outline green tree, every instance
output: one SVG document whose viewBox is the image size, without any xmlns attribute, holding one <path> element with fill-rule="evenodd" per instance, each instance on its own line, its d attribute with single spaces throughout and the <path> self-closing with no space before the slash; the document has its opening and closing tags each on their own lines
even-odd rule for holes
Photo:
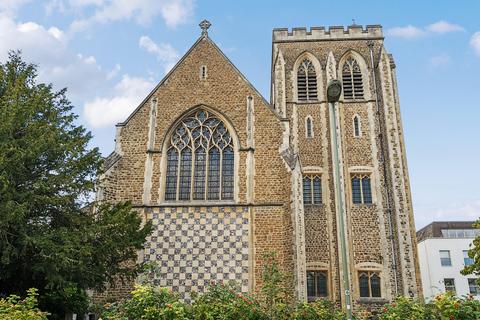
<svg viewBox="0 0 480 320">
<path fill-rule="evenodd" d="M 41 308 L 59 316 L 66 311 L 81 313 L 87 306 L 86 289 L 103 289 L 105 284 L 115 278 L 136 277 L 141 267 L 129 262 L 136 258 L 136 250 L 140 249 L 151 229 L 151 224 L 142 225 L 141 219 L 128 203 L 100 205 L 95 211 L 86 206 L 93 193 L 95 180 L 100 172 L 102 158 L 97 148 L 90 149 L 88 145 L 92 135 L 83 127 L 75 124 L 77 116 L 72 112 L 72 106 L 66 96 L 66 89 L 55 92 L 50 84 L 37 83 L 36 66 L 23 61 L 20 52 L 10 52 L 7 62 L 0 64 L 0 295 L 19 294 L 34 287 L 39 289 Z"/>
<path fill-rule="evenodd" d="M 464 275 L 475 274 L 473 275 L 480 276 L 480 240 L 480 236 L 477 236 L 473 241 L 473 246 L 468 252 L 469 257 L 473 259 L 473 264 L 470 265 L 465 267 L 461 272 Z M 480 229 L 480 219 L 478 219 L 474 224 L 473 226 L 478 229 Z M 480 287 L 480 277 L 477 279 L 477 283 Z"/>
</svg>

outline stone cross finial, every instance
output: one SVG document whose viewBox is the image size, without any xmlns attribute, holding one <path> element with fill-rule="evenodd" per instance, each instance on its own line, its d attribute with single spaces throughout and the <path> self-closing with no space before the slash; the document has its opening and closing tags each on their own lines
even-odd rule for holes
<svg viewBox="0 0 480 320">
<path fill-rule="evenodd" d="M 202 30 L 202 35 L 208 35 L 208 30 L 211 25 L 211 24 L 208 20 L 205 20 L 201 21 L 199 25 Z"/>
</svg>

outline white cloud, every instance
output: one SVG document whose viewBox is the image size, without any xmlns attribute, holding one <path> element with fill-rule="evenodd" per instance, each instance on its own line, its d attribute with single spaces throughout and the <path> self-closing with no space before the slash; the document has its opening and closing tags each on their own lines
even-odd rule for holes
<svg viewBox="0 0 480 320">
<path fill-rule="evenodd" d="M 168 1 L 165 5 L 161 7 L 161 14 L 165 21 L 166 25 L 170 27 L 174 27 L 181 23 L 185 22 L 189 18 L 192 13 L 193 9 L 193 1 L 188 0 L 178 1 Z"/>
<path fill-rule="evenodd" d="M 59 12 L 64 13 L 67 11 L 64 3 L 63 0 L 50 0 L 44 5 L 45 11 L 46 14 L 49 15 L 53 14 L 55 12 Z"/>
<path fill-rule="evenodd" d="M 17 23 L 6 15 L 0 15 L 0 61 L 5 61 L 10 50 L 21 50 L 24 60 L 38 64 L 38 69 L 39 81 L 53 83 L 57 90 L 67 86 L 69 90 L 69 98 L 75 103 L 83 100 L 83 97 L 89 93 L 101 91 L 106 85 L 105 81 L 107 74 L 102 69 L 93 56 L 85 56 L 73 53 L 68 47 L 68 40 L 63 31 L 56 27 L 47 28 L 34 22 Z"/>
<path fill-rule="evenodd" d="M 387 33 L 391 36 L 395 37 L 399 37 L 407 39 L 417 38 L 421 37 L 425 35 L 425 31 L 417 27 L 411 26 L 413 25 L 407 25 L 409 26 L 402 27 L 398 27 L 392 28 L 387 30 Z"/>
<path fill-rule="evenodd" d="M 426 33 L 422 29 L 415 27 L 411 25 L 409 25 L 405 27 L 398 27 L 392 28 L 387 30 L 387 32 L 390 36 L 395 37 L 409 39 L 418 38 L 424 35 Z"/>
<path fill-rule="evenodd" d="M 456 32 L 465 31 L 465 30 L 462 26 L 455 24 L 450 23 L 442 20 L 432 24 L 426 27 L 426 31 L 427 30 L 434 33 L 442 34 L 452 32 Z"/>
<path fill-rule="evenodd" d="M 391 28 L 387 30 L 387 34 L 393 37 L 398 37 L 406 39 L 414 39 L 433 34 L 443 34 L 453 32 L 466 31 L 463 27 L 459 25 L 450 23 L 446 21 L 442 20 L 422 28 L 410 25 L 403 27 L 397 27 Z"/>
<path fill-rule="evenodd" d="M 429 61 L 431 66 L 436 67 L 447 65 L 451 62 L 451 59 L 449 55 L 444 53 L 433 57 L 431 57 Z"/>
<path fill-rule="evenodd" d="M 155 55 L 160 62 L 164 64 L 165 72 L 166 74 L 173 67 L 177 60 L 178 60 L 179 56 L 177 52 L 171 45 L 167 43 L 163 43 L 157 44 L 147 36 L 142 36 L 139 40 L 139 46 L 142 48 Z"/>
<path fill-rule="evenodd" d="M 88 18 L 76 20 L 71 24 L 71 31 L 77 32 L 89 27 L 95 23 L 105 23 L 128 19 L 132 19 L 142 25 L 147 25 L 151 22 L 153 18 L 159 15 L 163 18 L 168 27 L 174 28 L 181 24 L 185 23 L 192 16 L 194 5 L 193 0 L 139 0 L 135 1 L 115 0 L 106 1 L 98 0 L 73 0 L 70 5 L 80 8 L 89 6 L 95 8 L 93 15 Z"/>
<path fill-rule="evenodd" d="M 84 106 L 84 113 L 89 124 L 95 128 L 105 127 L 125 120 L 130 114 L 148 94 L 153 88 L 155 84 L 153 81 L 141 78 L 130 77 L 129 75 L 124 75 L 122 79 L 115 87 L 112 93 L 109 97 L 98 97 L 88 102 Z"/>
<path fill-rule="evenodd" d="M 110 80 L 116 77 L 120 71 L 121 70 L 121 66 L 118 64 L 116 64 L 114 68 L 108 73 L 106 78 L 108 79 L 106 80 Z"/>
<path fill-rule="evenodd" d="M 444 219 L 451 220 L 452 216 L 459 220 L 475 220 L 479 218 L 480 214 L 480 200 L 477 200 L 470 203 L 453 204 L 449 207 L 435 211 L 433 215 L 435 220 L 439 220 Z"/>
<path fill-rule="evenodd" d="M 471 46 L 474 50 L 476 54 L 480 57 L 480 31 L 479 31 L 475 33 L 474 33 L 470 40 L 470 44 Z"/>
<path fill-rule="evenodd" d="M 32 0 L 1 0 L 0 3 L 0 11 L 14 12 L 15 11 L 25 4 L 31 1 Z"/>
<path fill-rule="evenodd" d="M 453 203 L 449 205 L 445 205 L 440 208 L 439 209 L 438 204 L 432 205 L 420 205 L 415 207 L 415 220 L 417 229 L 418 229 L 434 221 L 452 221 L 475 220 L 479 219 L 480 215 L 480 199 L 471 201 L 460 203 Z"/>
</svg>

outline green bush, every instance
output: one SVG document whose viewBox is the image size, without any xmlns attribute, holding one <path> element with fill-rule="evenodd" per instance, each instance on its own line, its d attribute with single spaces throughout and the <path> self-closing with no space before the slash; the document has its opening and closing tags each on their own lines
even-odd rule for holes
<svg viewBox="0 0 480 320">
<path fill-rule="evenodd" d="M 27 297 L 22 300 L 19 296 L 11 295 L 5 299 L 0 299 L 0 319 L 5 320 L 46 320 L 48 313 L 40 311 L 37 306 L 38 304 L 37 298 L 38 294 L 36 289 L 29 289 L 27 292 Z"/>
<path fill-rule="evenodd" d="M 148 285 L 136 286 L 131 298 L 119 303 L 107 304 L 102 312 L 101 319 L 118 320 L 137 319 L 146 320 L 187 320 L 192 318 L 189 315 L 188 308 L 186 304 L 179 302 L 178 296 L 169 289 L 165 288 L 158 288 Z"/>
<path fill-rule="evenodd" d="M 444 293 L 436 296 L 430 303 L 426 304 L 420 301 L 405 297 L 399 297 L 392 303 L 385 306 L 379 318 L 381 320 L 476 320 L 480 319 L 480 302 L 471 296 L 460 298 L 454 296 L 450 293 Z"/>
<path fill-rule="evenodd" d="M 257 320 L 268 319 L 263 311 L 259 301 L 252 296 L 238 293 L 237 289 L 233 283 L 226 285 L 222 284 L 217 284 L 211 285 L 206 293 L 195 297 L 194 295 L 194 302 L 192 305 L 192 310 L 191 319 L 200 320 L 220 319 L 225 320 Z"/>
<path fill-rule="evenodd" d="M 296 320 L 340 320 L 344 319 L 344 313 L 339 310 L 333 305 L 330 301 L 321 299 L 311 303 L 299 303 L 292 318 Z"/>
<path fill-rule="evenodd" d="M 101 313 L 102 320 L 162 320 L 166 319 L 177 320 L 307 320 L 342 320 L 346 318 L 344 312 L 330 301 L 321 299 L 311 303 L 299 302 L 293 298 L 287 286 L 287 278 L 279 268 L 274 253 L 263 256 L 266 262 L 262 276 L 262 286 L 257 295 L 241 294 L 234 282 L 227 284 L 211 284 L 206 293 L 200 295 L 192 294 L 193 301 L 189 304 L 180 301 L 177 295 L 167 288 L 157 288 L 154 280 L 138 286 L 133 292 L 131 298 L 122 302 L 107 305 Z M 470 296 L 463 298 L 458 298 L 450 294 L 443 294 L 438 296 L 430 303 L 426 304 L 421 301 L 406 297 L 398 297 L 393 303 L 385 305 L 381 311 L 374 318 L 368 310 L 356 310 L 354 319 L 359 320 L 375 319 L 382 320 L 476 320 L 480 319 L 480 302 Z M 144 280 L 155 279 L 154 273 L 148 275 Z"/>
</svg>

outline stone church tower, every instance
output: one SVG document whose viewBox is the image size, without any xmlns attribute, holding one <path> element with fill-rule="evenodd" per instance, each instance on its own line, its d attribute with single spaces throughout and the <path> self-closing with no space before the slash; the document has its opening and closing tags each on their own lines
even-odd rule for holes
<svg viewBox="0 0 480 320">
<path fill-rule="evenodd" d="M 244 292 L 257 290 L 260 286 L 265 254 L 274 251 L 283 270 L 290 276 L 291 287 L 299 299 L 308 300 L 325 297 L 345 306 L 344 291 L 349 290 L 353 304 L 382 304 L 397 295 L 420 295 L 421 289 L 417 260 L 415 232 L 393 57 L 384 50 L 381 26 L 360 26 L 320 28 L 277 29 L 273 30 L 271 96 L 270 103 L 256 90 L 210 38 L 207 32 L 210 23 L 203 21 L 201 36 L 177 64 L 124 122 L 117 125 L 115 150 L 105 161 L 105 173 L 100 177 L 97 200 L 114 202 L 130 200 L 145 220 L 152 221 L 154 228 L 138 260 L 158 264 L 159 285 L 171 287 L 189 301 L 191 291 L 203 292 L 211 281 L 235 280 Z M 343 92 L 338 102 L 332 105 L 327 102 L 327 84 L 336 78 L 343 83 Z"/>
</svg>

